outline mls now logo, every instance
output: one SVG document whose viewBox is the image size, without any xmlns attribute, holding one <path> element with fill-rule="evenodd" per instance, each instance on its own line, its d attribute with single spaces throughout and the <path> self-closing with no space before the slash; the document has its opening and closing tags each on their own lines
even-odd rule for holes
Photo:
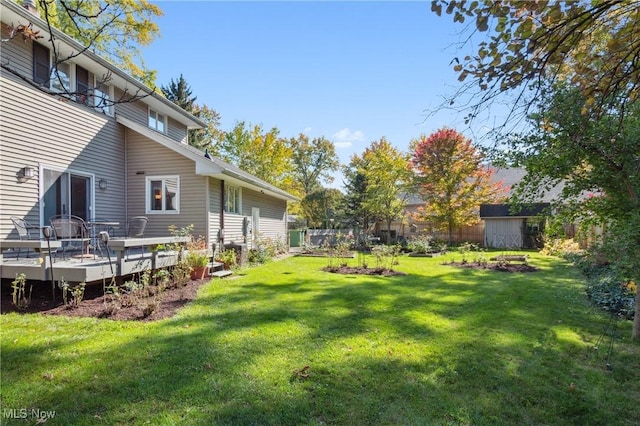
<svg viewBox="0 0 640 426">
<path fill-rule="evenodd" d="M 46 420 L 54 418 L 56 414 L 56 412 L 52 410 L 47 410 L 33 409 L 21 408 L 19 409 L 3 409 L 2 414 L 4 418 L 13 419 L 37 419 Z"/>
</svg>

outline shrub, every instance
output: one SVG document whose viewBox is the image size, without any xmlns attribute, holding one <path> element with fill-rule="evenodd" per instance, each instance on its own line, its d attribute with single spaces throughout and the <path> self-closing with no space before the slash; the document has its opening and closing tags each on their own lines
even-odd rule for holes
<svg viewBox="0 0 640 426">
<path fill-rule="evenodd" d="M 409 251 L 416 253 L 423 254 L 432 253 L 436 251 L 432 244 L 433 237 L 429 235 L 420 235 L 413 237 L 407 241 L 407 247 Z"/>
<path fill-rule="evenodd" d="M 248 255 L 248 259 L 249 263 L 254 264 L 262 264 L 266 263 L 274 258 L 278 254 L 280 254 L 279 250 L 283 250 L 279 246 L 277 241 L 275 242 L 269 238 L 259 239 L 255 242 L 255 247 L 249 250 Z"/>
<path fill-rule="evenodd" d="M 393 265 L 396 264 L 398 253 L 399 255 L 401 249 L 399 245 L 378 245 L 372 247 L 371 252 L 374 257 L 376 265 L 376 268 L 380 268 L 384 269 L 391 270 Z"/>
<path fill-rule="evenodd" d="M 575 255 L 580 255 L 584 253 L 584 252 L 580 247 L 578 243 L 571 239 L 553 238 L 555 239 L 546 239 L 544 243 L 544 247 L 540 251 L 542 254 L 555 256 L 564 257 Z"/>
<path fill-rule="evenodd" d="M 237 258 L 236 251 L 231 248 L 227 248 L 229 249 L 224 249 L 219 252 L 216 260 L 221 261 L 224 265 L 225 269 L 235 269 L 237 266 Z"/>
<path fill-rule="evenodd" d="M 12 281 L 12 299 L 13 305 L 20 309 L 26 308 L 30 305 L 31 301 L 31 297 L 32 291 L 33 286 L 30 285 L 28 297 L 25 292 L 26 286 L 26 275 L 23 273 L 19 273 L 14 281 Z"/>
<path fill-rule="evenodd" d="M 470 252 L 479 250 L 479 246 L 476 244 L 469 242 L 465 242 L 461 244 L 460 244 L 457 250 L 461 253 L 462 257 L 462 263 L 467 263 L 468 261 L 467 256 Z"/>
<path fill-rule="evenodd" d="M 71 287 L 63 278 L 58 286 L 62 289 L 63 301 L 66 307 L 70 309 L 73 309 L 78 307 L 84 296 L 85 289 L 86 283 L 82 282 L 75 286 L 76 287 Z"/>
</svg>

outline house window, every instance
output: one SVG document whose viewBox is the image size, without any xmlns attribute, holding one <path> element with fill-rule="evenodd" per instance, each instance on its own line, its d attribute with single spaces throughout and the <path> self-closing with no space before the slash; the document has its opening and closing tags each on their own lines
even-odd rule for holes
<svg viewBox="0 0 640 426">
<path fill-rule="evenodd" d="M 40 84 L 44 85 L 48 85 L 50 74 L 50 58 L 49 49 L 37 43 L 33 43 L 33 78 L 34 82 Z"/>
<path fill-rule="evenodd" d="M 76 99 L 78 102 L 86 105 L 88 104 L 90 87 L 89 82 L 89 72 L 85 69 L 79 66 L 76 66 L 76 93 L 77 91 Z"/>
<path fill-rule="evenodd" d="M 230 213 L 234 213 L 241 214 L 241 189 L 242 188 L 230 185 L 225 185 L 225 212 Z"/>
<path fill-rule="evenodd" d="M 70 90 L 70 65 L 67 63 L 59 63 L 56 67 L 51 69 L 50 84 L 52 89 L 56 91 L 61 92 L 68 93 Z"/>
<path fill-rule="evenodd" d="M 149 109 L 148 119 L 148 123 L 149 127 L 157 131 L 162 133 L 166 133 L 166 117 L 156 111 Z"/>
<path fill-rule="evenodd" d="M 179 176 L 162 176 L 158 177 L 147 177 L 146 182 L 146 211 L 148 214 L 159 213 L 179 213 Z"/>
<path fill-rule="evenodd" d="M 98 84 L 94 90 L 94 105 L 95 109 L 106 114 L 112 115 L 112 110 L 113 104 L 112 99 L 110 94 L 111 90 L 111 86 L 103 84 Z"/>
</svg>

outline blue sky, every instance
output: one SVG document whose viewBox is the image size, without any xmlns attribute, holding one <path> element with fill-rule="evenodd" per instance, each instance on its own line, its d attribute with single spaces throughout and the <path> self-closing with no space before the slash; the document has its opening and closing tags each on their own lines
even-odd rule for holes
<svg viewBox="0 0 640 426">
<path fill-rule="evenodd" d="M 430 1 L 396 2 L 289 1 L 281 2 L 158 1 L 165 15 L 157 20 L 162 36 L 142 51 L 147 67 L 158 70 L 157 84 L 165 85 L 182 74 L 190 85 L 199 104 L 206 104 L 221 114 L 223 130 L 228 130 L 238 121 L 260 124 L 266 129 L 277 127 L 283 137 L 292 137 L 304 132 L 311 137 L 323 136 L 333 141 L 341 161 L 346 164 L 353 153 L 360 153 L 373 141 L 385 137 L 398 148 L 406 151 L 411 139 L 430 133 L 445 125 L 464 131 L 462 114 L 444 110 L 428 118 L 426 111 L 441 105 L 444 96 L 452 94 L 457 86 L 457 77 L 450 64 L 453 57 L 464 54 L 455 50 L 454 44 L 459 41 L 461 26 L 453 23 L 450 16 L 438 17 L 430 11 Z"/>
</svg>

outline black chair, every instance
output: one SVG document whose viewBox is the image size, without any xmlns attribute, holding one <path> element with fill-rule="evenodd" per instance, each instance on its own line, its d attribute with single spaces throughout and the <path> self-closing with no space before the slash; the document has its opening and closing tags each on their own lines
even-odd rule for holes
<svg viewBox="0 0 640 426">
<path fill-rule="evenodd" d="M 40 239 L 40 231 L 38 226 L 32 225 L 21 217 L 13 216 L 10 218 L 19 236 L 19 240 L 36 240 Z M 18 249 L 17 259 L 21 258 L 20 257 L 21 249 Z M 27 253 L 26 257 L 28 258 L 31 250 L 27 247 Z"/>
<path fill-rule="evenodd" d="M 89 246 L 90 242 L 88 227 L 85 221 L 81 217 L 70 215 L 60 215 L 51 217 L 50 222 L 55 234 L 55 238 L 63 242 L 63 261 L 65 258 L 67 246 L 75 242 L 81 242 L 81 250 L 83 254 L 85 245 Z M 82 262 L 84 255 L 81 259 Z M 67 245 L 64 244 L 66 241 Z"/>
</svg>

